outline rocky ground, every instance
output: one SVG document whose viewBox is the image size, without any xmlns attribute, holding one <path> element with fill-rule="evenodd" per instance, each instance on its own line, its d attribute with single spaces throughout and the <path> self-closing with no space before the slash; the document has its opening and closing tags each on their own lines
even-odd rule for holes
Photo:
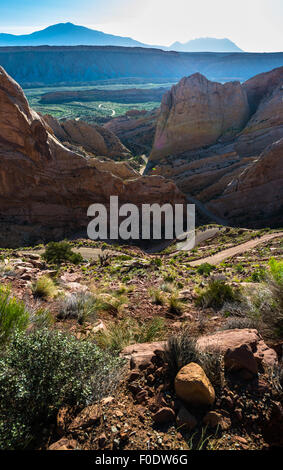
<svg viewBox="0 0 283 470">
<path fill-rule="evenodd" d="M 251 292 L 263 289 L 271 258 L 282 259 L 283 234 L 266 240 L 264 232 L 227 228 L 222 228 L 214 238 L 204 241 L 191 252 L 177 252 L 173 246 L 158 254 L 147 254 L 132 246 L 111 246 L 83 239 L 72 242 L 74 250 L 83 254 L 84 260 L 78 265 L 64 263 L 59 266 L 47 264 L 42 257 L 45 247 L 40 246 L 14 250 L 0 250 L 1 268 L 1 284 L 9 285 L 17 299 L 22 299 L 30 310 L 44 309 L 49 311 L 53 321 L 51 328 L 68 331 L 79 340 L 89 339 L 125 358 L 126 362 L 117 388 L 100 401 L 85 408 L 62 406 L 55 419 L 39 424 L 38 438 L 35 447 L 41 449 L 212 449 L 262 449 L 282 445 L 283 412 L 282 407 L 282 391 L 278 367 L 282 354 L 282 337 L 263 319 L 253 317 L 250 310 L 239 313 L 239 303 L 232 301 L 219 308 L 197 303 L 200 293 L 212 279 L 221 279 L 235 290 L 244 289 L 246 299 L 252 296 Z M 198 352 L 218 354 L 221 360 L 216 369 L 209 363 L 185 365 L 177 375 L 164 352 L 168 338 L 179 338 L 183 336 L 196 340 Z M 109 299 L 93 315 L 79 322 L 77 318 L 61 318 L 62 305 L 67 297 L 87 293 Z M 200 263 L 193 267 L 194 260 L 201 260 L 230 248 L 256 239 L 261 241 L 256 246 L 214 265 Z M 44 275 L 53 279 L 56 295 L 39 297 L 35 295 L 35 282 Z M 158 325 L 151 330 L 149 326 L 154 318 Z M 134 330 L 137 334 L 125 334 Z"/>
</svg>

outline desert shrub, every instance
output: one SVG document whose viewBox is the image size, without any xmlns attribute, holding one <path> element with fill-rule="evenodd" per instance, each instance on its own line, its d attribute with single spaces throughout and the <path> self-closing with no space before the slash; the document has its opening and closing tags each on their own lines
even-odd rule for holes
<svg viewBox="0 0 283 470">
<path fill-rule="evenodd" d="M 169 309 L 170 313 L 178 315 L 181 315 L 183 311 L 184 307 L 184 303 L 180 300 L 178 292 L 174 292 L 170 295 L 169 300 Z"/>
<path fill-rule="evenodd" d="M 126 318 L 119 322 L 110 324 L 106 330 L 98 332 L 95 337 L 96 342 L 101 348 L 110 350 L 111 351 L 120 352 L 122 349 L 131 344 L 148 342 L 158 340 L 164 335 L 165 323 L 164 319 L 159 317 L 156 317 L 142 324 L 132 318 Z"/>
<path fill-rule="evenodd" d="M 83 324 L 89 317 L 96 320 L 96 298 L 92 295 L 88 293 L 76 293 L 65 297 L 61 304 L 60 311 L 57 318 L 65 320 L 68 319 L 76 319 L 79 324 Z"/>
<path fill-rule="evenodd" d="M 236 329 L 247 329 L 245 328 L 257 329 L 258 327 L 258 322 L 256 318 L 244 317 L 229 317 L 221 329 L 223 330 Z"/>
<path fill-rule="evenodd" d="M 255 282 L 259 283 L 267 279 L 267 273 L 265 268 L 263 267 L 257 267 L 252 273 L 249 279 L 251 282 Z"/>
<path fill-rule="evenodd" d="M 237 301 L 238 296 L 235 290 L 228 284 L 224 280 L 211 280 L 206 288 L 200 293 L 196 299 L 196 304 L 201 307 L 205 308 L 210 307 L 216 310 L 218 310 L 222 308 L 225 302 L 232 302 Z"/>
<path fill-rule="evenodd" d="M 180 369 L 191 362 L 197 362 L 198 353 L 197 355 L 195 340 L 191 338 L 189 333 L 186 329 L 182 332 L 177 334 L 170 337 L 167 342 L 165 349 L 164 357 L 165 361 L 168 365 L 168 374 L 173 381 L 175 377 Z"/>
<path fill-rule="evenodd" d="M 221 355 L 216 353 L 205 353 L 201 352 L 196 349 L 196 340 L 190 336 L 189 330 L 185 329 L 185 330 L 170 337 L 167 342 L 165 349 L 164 356 L 165 361 L 168 365 L 167 369 L 169 378 L 173 381 L 181 368 L 192 362 L 199 364 L 204 370 L 214 387 L 221 388 L 224 382 L 223 359 Z"/>
<path fill-rule="evenodd" d="M 152 265 L 157 267 L 158 268 L 162 266 L 162 259 L 160 258 L 153 258 L 151 261 L 151 263 Z"/>
<path fill-rule="evenodd" d="M 98 400 L 115 386 L 121 375 L 122 360 L 103 352 L 93 343 L 89 341 L 80 341 L 73 337 L 57 331 L 47 330 L 35 330 L 28 335 L 21 333 L 17 333 L 13 336 L 0 360 L 0 449 L 11 449 L 26 448 L 33 439 L 35 432 L 35 427 L 43 427 L 47 420 L 54 418 L 59 408 L 63 405 L 75 406 L 80 405 L 85 406 Z"/>
<path fill-rule="evenodd" d="M 100 312 L 107 312 L 113 315 L 113 316 L 117 316 L 119 312 L 121 312 L 123 308 L 124 305 L 127 304 L 128 300 L 127 296 L 122 295 L 113 293 L 112 294 L 100 293 L 95 296 L 95 306 L 97 314 Z"/>
<path fill-rule="evenodd" d="M 57 295 L 58 291 L 53 280 L 49 277 L 45 275 L 43 276 L 42 276 L 33 284 L 32 289 L 34 296 L 40 298 L 46 299 L 49 298 L 53 298 Z"/>
<path fill-rule="evenodd" d="M 241 263 L 239 263 L 235 265 L 235 269 L 237 273 L 242 273 L 246 270 L 245 269 Z"/>
<path fill-rule="evenodd" d="M 73 264 L 77 264 L 82 263 L 83 259 L 81 255 L 72 251 L 71 246 L 68 242 L 63 241 L 61 242 L 51 242 L 47 245 L 44 253 L 42 256 L 48 263 L 55 264 L 59 265 L 64 262 L 69 262 Z"/>
<path fill-rule="evenodd" d="M 166 301 L 166 300 L 161 290 L 156 288 L 151 288 L 153 289 L 149 289 L 149 294 L 151 298 L 152 303 L 156 305 L 164 305 Z"/>
<path fill-rule="evenodd" d="M 13 332 L 17 330 L 22 331 L 26 329 L 28 325 L 29 321 L 29 313 L 26 308 L 24 302 L 18 300 L 12 296 L 9 288 L 0 286 L 0 345 L 3 345 L 9 338 Z"/>
<path fill-rule="evenodd" d="M 208 263 L 204 263 L 197 267 L 197 273 L 203 275 L 208 276 L 215 268 L 215 267 Z"/>
</svg>

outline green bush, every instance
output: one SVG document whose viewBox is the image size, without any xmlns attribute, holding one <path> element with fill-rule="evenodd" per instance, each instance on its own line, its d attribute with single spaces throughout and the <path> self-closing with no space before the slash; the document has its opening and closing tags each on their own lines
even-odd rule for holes
<svg viewBox="0 0 283 470">
<path fill-rule="evenodd" d="M 28 335 L 21 333 L 17 333 L 13 336 L 0 360 L 0 449 L 25 449 L 35 437 L 35 429 L 42 428 L 49 419 L 54 419 L 59 408 L 63 405 L 75 406 L 80 405 L 85 406 L 98 400 L 116 385 L 121 375 L 122 360 L 103 352 L 92 341 L 82 341 L 61 332 L 43 329 L 33 331 Z"/>
<path fill-rule="evenodd" d="M 250 277 L 250 281 L 253 282 L 257 282 L 259 283 L 265 280 L 266 280 L 267 276 L 267 272 L 266 272 L 265 268 L 261 267 L 257 267 L 252 273 Z"/>
<path fill-rule="evenodd" d="M 64 241 L 60 242 L 50 242 L 46 247 L 45 252 L 42 256 L 48 263 L 60 265 L 60 264 L 65 262 L 69 262 L 73 264 L 78 264 L 83 261 L 83 257 L 78 253 L 72 252 L 71 245 L 67 242 Z"/>
<path fill-rule="evenodd" d="M 197 273 L 203 275 L 208 276 L 215 268 L 215 267 L 208 263 L 204 263 L 197 267 Z"/>
<path fill-rule="evenodd" d="M 200 293 L 196 299 L 196 304 L 201 307 L 205 308 L 210 307 L 214 309 L 218 310 L 222 308 L 225 302 L 232 302 L 237 301 L 237 294 L 232 287 L 222 280 L 212 280 L 204 290 Z"/>
<path fill-rule="evenodd" d="M 5 343 L 13 332 L 16 330 L 20 330 L 21 331 L 26 329 L 28 325 L 29 321 L 29 314 L 24 303 L 18 300 L 12 296 L 9 288 L 5 287 L 0 287 L 0 345 Z"/>
<path fill-rule="evenodd" d="M 272 277 L 277 284 L 282 285 L 283 285 L 283 261 L 278 261 L 273 258 L 269 261 L 269 264 Z"/>
</svg>

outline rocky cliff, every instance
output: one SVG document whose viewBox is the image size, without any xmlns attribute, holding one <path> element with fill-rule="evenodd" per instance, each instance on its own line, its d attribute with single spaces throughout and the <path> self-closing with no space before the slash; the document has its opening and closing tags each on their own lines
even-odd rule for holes
<svg viewBox="0 0 283 470">
<path fill-rule="evenodd" d="M 118 195 L 121 203 L 128 202 L 139 204 L 150 202 L 184 202 L 184 198 L 173 182 L 160 177 L 141 177 L 129 168 L 125 170 L 124 163 L 104 162 L 72 151 L 61 144 L 43 118 L 30 109 L 23 92 L 19 85 L 0 67 L 0 222 L 1 226 L 0 239 L 0 246 L 12 246 L 36 243 L 50 239 L 59 239 L 74 233 L 82 233 L 86 236 L 86 227 L 90 220 L 87 216 L 87 208 L 92 204 L 98 202 L 108 204 L 110 195 Z"/>
<path fill-rule="evenodd" d="M 151 151 L 154 139 L 156 128 L 156 124 L 159 113 L 159 109 L 155 109 L 151 111 L 146 111 L 130 110 L 124 115 L 111 120 L 103 126 L 106 129 L 111 131 L 117 135 L 123 144 L 132 151 L 134 155 L 139 155 L 144 154 L 149 155 Z"/>
<path fill-rule="evenodd" d="M 105 156 L 115 160 L 131 158 L 131 152 L 124 146 L 116 135 L 108 129 L 98 125 L 90 124 L 80 120 L 65 120 L 59 121 L 51 115 L 44 116 L 44 120 L 51 128 L 58 139 L 63 143 L 70 143 L 76 146 L 80 146 L 88 152 L 97 156 Z"/>
<path fill-rule="evenodd" d="M 244 223 L 250 225 L 258 225 L 271 224 L 282 225 L 283 221 L 282 205 L 283 199 L 279 186 L 283 184 L 281 176 L 280 143 L 276 149 L 277 156 L 270 167 L 268 174 L 262 170 L 275 151 L 271 145 L 283 138 L 283 67 L 255 77 L 241 85 L 238 83 L 214 84 L 198 74 L 183 80 L 164 96 L 158 121 L 153 148 L 147 168 L 148 173 L 162 175 L 173 179 L 181 190 L 193 196 L 217 210 L 218 215 L 225 216 L 230 223 Z M 247 174 L 257 175 L 259 171 L 266 180 L 266 184 L 255 177 L 250 188 L 249 198 L 244 195 L 241 203 L 242 193 L 247 183 Z M 255 194 L 258 204 L 266 208 L 259 211 L 255 208 L 246 211 L 246 205 Z M 232 200 L 235 206 L 233 210 L 228 206 Z M 246 173 L 249 168 L 252 173 Z"/>
</svg>

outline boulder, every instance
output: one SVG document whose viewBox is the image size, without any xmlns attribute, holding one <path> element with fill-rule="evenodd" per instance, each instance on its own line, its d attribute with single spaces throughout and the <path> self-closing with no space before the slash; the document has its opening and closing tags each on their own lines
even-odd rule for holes
<svg viewBox="0 0 283 470">
<path fill-rule="evenodd" d="M 215 392 L 210 382 L 203 369 L 198 364 L 194 363 L 190 363 L 182 368 L 178 373 L 175 379 L 175 391 L 177 396 L 185 402 L 191 405 L 196 406 L 208 406 L 213 404 L 215 400 Z"/>
<path fill-rule="evenodd" d="M 167 407 L 164 407 L 160 409 L 153 415 L 153 421 L 157 424 L 164 424 L 172 422 L 175 422 L 175 414 L 173 410 L 171 408 Z"/>
<path fill-rule="evenodd" d="M 218 353 L 226 356 L 226 365 L 228 368 L 235 365 L 235 362 L 233 364 L 233 357 L 234 355 L 234 361 L 238 360 L 237 368 L 244 368 L 255 374 L 255 365 L 250 353 L 251 352 L 259 367 L 273 367 L 278 364 L 277 353 L 266 345 L 258 331 L 254 329 L 234 329 L 230 330 L 219 331 L 212 334 L 203 336 L 198 339 L 196 343 L 196 348 L 202 352 L 207 352 Z M 231 359 L 231 353 L 232 355 L 232 360 L 229 359 L 229 354 Z M 246 358 L 246 366 L 244 360 L 244 358 Z"/>
<path fill-rule="evenodd" d="M 140 343 L 128 346 L 122 350 L 121 355 L 130 361 L 130 365 L 131 369 L 146 368 L 150 365 L 153 358 L 159 351 L 163 352 L 166 344 L 165 340 L 160 342 L 144 343 Z"/>
<path fill-rule="evenodd" d="M 228 430 L 231 426 L 231 421 L 229 417 L 225 416 L 220 412 L 216 411 L 211 411 L 206 414 L 206 415 L 203 420 L 203 423 L 209 427 L 214 428 L 218 427 L 223 431 Z"/>
</svg>

